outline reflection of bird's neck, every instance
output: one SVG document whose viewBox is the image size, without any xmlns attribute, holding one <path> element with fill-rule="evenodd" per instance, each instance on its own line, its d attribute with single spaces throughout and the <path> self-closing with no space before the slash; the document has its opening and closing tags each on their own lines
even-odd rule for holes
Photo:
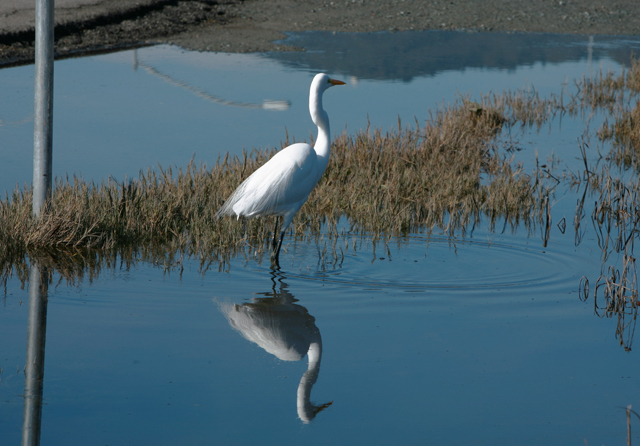
<svg viewBox="0 0 640 446">
<path fill-rule="evenodd" d="M 317 380 L 320 367 L 322 352 L 322 341 L 318 331 L 317 338 L 310 345 L 307 353 L 309 362 L 307 370 L 301 379 L 297 392 L 297 409 L 299 418 L 305 423 L 309 423 L 318 413 L 330 405 L 331 403 L 324 404 L 319 406 L 312 404 L 310 400 L 311 389 Z"/>
<path fill-rule="evenodd" d="M 317 338 L 310 345 L 307 353 L 308 357 L 308 371 L 314 371 L 317 379 L 317 375 L 319 371 L 321 361 L 322 353 L 322 340 L 318 331 Z"/>
<path fill-rule="evenodd" d="M 314 149 L 320 161 L 321 172 L 324 172 L 329 159 L 330 149 L 330 127 L 328 115 L 324 110 L 322 106 L 322 95 L 324 91 L 313 89 L 310 94 L 309 105 L 310 112 L 313 122 L 318 126 L 318 133 L 314 147 Z"/>
</svg>

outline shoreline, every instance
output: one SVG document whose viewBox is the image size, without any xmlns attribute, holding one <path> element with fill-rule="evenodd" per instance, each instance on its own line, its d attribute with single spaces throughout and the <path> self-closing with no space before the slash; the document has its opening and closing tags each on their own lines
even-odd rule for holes
<svg viewBox="0 0 640 446">
<path fill-rule="evenodd" d="M 75 57 L 164 43 L 177 45 L 188 50 L 243 53 L 273 51 L 295 51 L 301 48 L 274 43 L 285 38 L 285 32 L 307 31 L 362 32 L 425 30 L 455 30 L 471 32 L 508 32 L 638 36 L 640 32 L 640 2 L 628 0 L 612 0 L 605 7 L 597 0 L 570 1 L 562 0 L 540 2 L 495 0 L 481 4 L 473 0 L 424 2 L 420 0 L 349 0 L 321 3 L 301 2 L 294 0 L 230 0 L 223 3 L 210 0 L 179 1 L 173 0 L 117 0 L 105 5 L 100 3 L 87 5 L 88 0 L 66 0 L 69 5 L 56 11 L 56 58 Z M 0 26 L 0 68 L 33 63 L 35 33 L 29 25 L 29 9 Z M 12 0 L 20 4 L 27 0 Z"/>
</svg>

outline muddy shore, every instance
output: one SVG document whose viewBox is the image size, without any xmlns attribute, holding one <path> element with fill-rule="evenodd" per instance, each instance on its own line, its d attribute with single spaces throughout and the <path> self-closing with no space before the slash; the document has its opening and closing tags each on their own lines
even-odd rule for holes
<svg viewBox="0 0 640 446">
<path fill-rule="evenodd" d="M 499 0 L 487 1 L 475 0 L 435 1 L 413 0 L 347 0 L 325 1 L 275 0 L 230 0 L 226 1 L 200 0 L 185 1 L 169 0 L 118 0 L 109 8 L 98 6 L 69 8 L 56 12 L 56 53 L 58 58 L 158 43 L 173 43 L 188 49 L 233 52 L 286 51 L 295 49 L 274 42 L 284 37 L 283 32 L 313 30 L 348 32 L 396 31 L 438 29 L 482 32 L 501 31 L 628 35 L 640 35 L 640 3 L 636 0 L 545 0 L 533 2 L 529 0 Z M 33 60 L 33 26 L 26 22 L 19 30 L 0 33 L 0 67 L 28 63 Z"/>
</svg>

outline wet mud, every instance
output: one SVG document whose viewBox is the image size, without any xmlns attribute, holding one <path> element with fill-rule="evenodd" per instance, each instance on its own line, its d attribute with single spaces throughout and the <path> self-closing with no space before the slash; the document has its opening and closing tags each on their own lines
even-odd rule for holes
<svg viewBox="0 0 640 446">
<path fill-rule="evenodd" d="M 289 31 L 316 30 L 342 32 L 361 32 L 439 29 L 479 32 L 499 31 L 637 35 L 640 28 L 640 3 L 632 0 L 617 0 L 604 3 L 597 0 L 557 0 L 540 2 L 496 0 L 485 2 L 470 0 L 446 1 L 398 0 L 348 0 L 317 2 L 289 0 L 232 0 L 219 2 L 210 0 L 183 1 L 169 0 L 147 0 L 146 2 L 120 1 L 115 8 L 101 10 L 99 5 L 87 12 L 87 8 L 66 9 L 56 28 L 56 56 L 60 58 L 158 43 L 173 43 L 192 50 L 235 52 L 287 51 L 297 49 L 277 43 Z M 34 31 L 26 24 L 21 31 L 0 33 L 0 66 L 31 63 L 34 52 Z"/>
</svg>

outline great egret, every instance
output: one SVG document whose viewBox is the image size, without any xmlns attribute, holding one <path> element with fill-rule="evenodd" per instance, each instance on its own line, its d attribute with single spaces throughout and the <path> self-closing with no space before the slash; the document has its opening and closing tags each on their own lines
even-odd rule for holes
<svg viewBox="0 0 640 446">
<path fill-rule="evenodd" d="M 279 267 L 279 255 L 285 233 L 297 212 L 307 200 L 310 193 L 319 181 L 327 166 L 330 153 L 330 128 L 328 116 L 322 106 L 322 96 L 325 90 L 336 85 L 344 85 L 344 82 L 329 78 L 324 72 L 315 76 L 310 86 L 309 107 L 311 118 L 318 128 L 318 135 L 314 146 L 304 143 L 293 144 L 276 153 L 271 159 L 252 174 L 239 186 L 216 213 L 216 217 L 227 215 L 245 216 L 249 218 L 274 215 L 283 217 L 281 232 L 278 242 L 277 219 L 272 242 L 272 263 Z"/>
</svg>

